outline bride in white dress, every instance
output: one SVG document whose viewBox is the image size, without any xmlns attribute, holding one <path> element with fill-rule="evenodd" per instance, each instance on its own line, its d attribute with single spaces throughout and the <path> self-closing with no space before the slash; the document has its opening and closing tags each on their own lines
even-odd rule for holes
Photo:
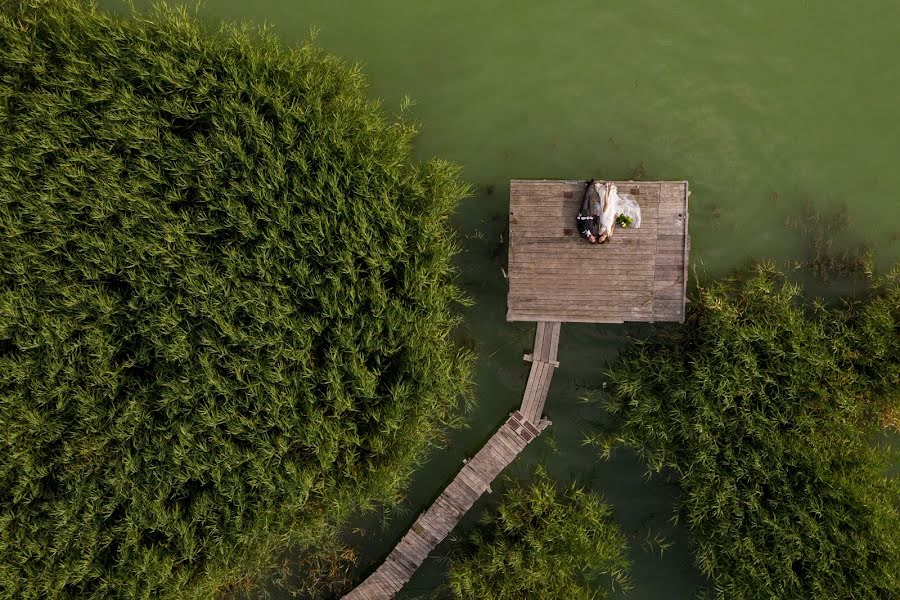
<svg viewBox="0 0 900 600">
<path fill-rule="evenodd" d="M 613 234 L 619 217 L 624 215 L 632 221 L 628 226 L 639 229 L 641 221 L 640 207 L 631 194 L 619 194 L 617 187 L 613 182 L 601 183 L 595 181 L 594 186 L 600 197 L 599 207 L 599 214 L 594 215 L 599 217 L 600 225 L 598 242 L 605 244 Z"/>
</svg>

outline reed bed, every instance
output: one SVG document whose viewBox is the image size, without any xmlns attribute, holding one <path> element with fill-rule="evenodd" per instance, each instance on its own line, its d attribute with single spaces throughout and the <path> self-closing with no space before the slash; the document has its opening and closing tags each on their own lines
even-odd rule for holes
<svg viewBox="0 0 900 600">
<path fill-rule="evenodd" d="M 831 307 L 803 301 L 801 290 L 768 265 L 698 290 L 685 327 L 634 344 L 610 371 L 614 390 L 606 406 L 614 418 L 616 434 L 593 438 L 606 454 L 619 445 L 631 446 L 654 472 L 668 473 L 679 481 L 683 492 L 676 516 L 689 528 L 697 565 L 712 583 L 708 596 L 721 599 L 883 599 L 900 597 L 900 492 L 897 478 L 886 475 L 897 450 L 876 441 L 900 405 L 900 268 L 874 278 L 869 294 Z"/>
<path fill-rule="evenodd" d="M 564 599 L 585 600 L 609 597 L 611 591 L 629 589 L 628 571 L 630 566 L 626 537 L 612 518 L 612 509 L 600 496 L 573 485 L 563 490 L 539 468 L 529 484 L 515 484 L 505 491 L 498 507 L 487 513 L 480 523 L 463 538 L 455 543 L 450 555 L 448 586 L 453 597 L 458 599 L 489 598 L 496 600 L 517 600 L 523 598 L 554 600 Z"/>
<path fill-rule="evenodd" d="M 411 158 L 416 126 L 371 102 L 360 70 L 307 44 L 286 48 L 267 30 L 229 24 L 209 29 L 183 10 L 164 7 L 118 19 L 77 0 L 20 0 L 0 9 L 0 598 L 209 598 L 249 588 L 274 567 L 275 557 L 291 547 L 313 566 L 296 591 L 312 593 L 328 588 L 330 556 L 343 556 L 336 534 L 350 514 L 398 499 L 413 469 L 458 419 L 459 399 L 469 393 L 472 354 L 450 342 L 462 296 L 450 260 L 458 248 L 446 220 L 467 190 L 453 165 L 437 159 L 417 164 Z"/>
</svg>

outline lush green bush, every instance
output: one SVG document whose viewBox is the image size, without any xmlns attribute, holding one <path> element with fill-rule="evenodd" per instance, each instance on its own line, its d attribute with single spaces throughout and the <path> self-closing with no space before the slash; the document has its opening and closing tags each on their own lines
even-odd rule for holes
<svg viewBox="0 0 900 600">
<path fill-rule="evenodd" d="M 880 599 L 900 597 L 900 520 L 897 481 L 885 478 L 888 449 L 871 446 L 881 415 L 893 413 L 900 405 L 900 271 L 895 271 L 876 284 L 869 299 L 828 307 L 818 303 L 809 308 L 800 301 L 800 290 L 768 266 L 699 291 L 686 325 L 677 332 L 634 345 L 611 371 L 615 391 L 608 407 L 618 420 L 619 434 L 605 441 L 607 451 L 618 442 L 633 447 L 655 471 L 674 471 L 684 491 L 679 514 L 691 531 L 698 566 L 713 582 L 716 596 L 727 600 L 757 598 L 799 599 L 834 598 Z"/>
<path fill-rule="evenodd" d="M 271 566 L 278 550 L 333 551 L 334 531 L 351 512 L 396 498 L 416 463 L 456 417 L 460 395 L 468 392 L 471 357 L 448 340 L 461 292 L 452 284 L 454 244 L 446 217 L 467 191 L 453 166 L 437 160 L 417 165 L 410 159 L 415 127 L 386 117 L 370 99 L 360 72 L 310 46 L 286 49 L 270 33 L 232 25 L 209 31 L 184 12 L 165 8 L 119 20 L 72 0 L 22 0 L 0 10 L 0 564 L 0 598 L 206 597 L 240 585 Z"/>
<path fill-rule="evenodd" d="M 609 589 L 628 587 L 627 543 L 624 534 L 611 518 L 611 508 L 597 495 L 574 486 L 561 491 L 540 468 L 530 486 L 515 485 L 505 492 L 498 508 L 486 514 L 481 523 L 456 545 L 452 552 L 449 568 L 449 584 L 454 596 L 459 599 L 486 598 L 496 600 L 528 598 L 554 600 L 564 599 L 575 600 L 606 597 L 603 588 L 605 579 Z"/>
</svg>

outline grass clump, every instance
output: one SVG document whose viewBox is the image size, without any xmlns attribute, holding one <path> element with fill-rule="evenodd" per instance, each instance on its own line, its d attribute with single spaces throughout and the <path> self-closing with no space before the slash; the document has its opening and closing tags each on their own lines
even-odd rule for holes
<svg viewBox="0 0 900 600">
<path fill-rule="evenodd" d="M 617 420 L 618 434 L 603 441 L 605 452 L 618 443 L 633 447 L 653 470 L 672 472 L 679 479 L 683 494 L 677 515 L 690 530 L 697 565 L 713 582 L 715 597 L 723 599 L 882 599 L 900 595 L 900 518 L 897 480 L 886 477 L 890 449 L 870 444 L 880 430 L 879 415 L 894 414 L 900 403 L 900 269 L 875 282 L 869 298 L 827 308 L 818 303 L 803 305 L 799 290 L 771 267 L 761 266 L 753 272 L 700 289 L 686 325 L 676 333 L 634 344 L 611 370 L 614 393 L 607 406 Z"/>
<path fill-rule="evenodd" d="M 785 224 L 788 228 L 798 230 L 808 244 L 807 259 L 798 263 L 798 267 L 805 269 L 826 283 L 834 279 L 857 277 L 871 278 L 874 274 L 874 252 L 868 244 L 858 244 L 849 248 L 839 249 L 835 247 L 835 236 L 848 227 L 853 221 L 845 206 L 832 215 L 826 215 L 808 200 L 804 206 L 803 218 L 795 217 L 786 219 Z"/>
<path fill-rule="evenodd" d="M 624 534 L 611 518 L 611 507 L 595 494 L 575 486 L 560 490 L 542 469 L 538 469 L 533 482 L 528 485 L 515 485 L 505 492 L 499 506 L 484 517 L 480 524 L 453 548 L 449 568 L 449 586 L 455 599 L 490 598 L 498 600 L 528 598 L 555 600 L 562 598 L 576 600 L 607 597 L 605 586 L 609 590 L 629 588 L 627 572 L 630 564 L 627 558 L 627 543 Z"/>
<path fill-rule="evenodd" d="M 455 245 L 447 217 L 467 191 L 454 166 L 438 160 L 415 165 L 411 159 L 415 127 L 387 117 L 367 96 L 360 71 L 308 45 L 286 49 L 267 31 L 229 25 L 210 31 L 182 10 L 161 7 L 120 20 L 74 0 L 20 0 L 0 9 L 0 367 L 0 598 L 213 597 L 247 585 L 272 567 L 276 554 L 291 547 L 320 573 L 328 573 L 327 556 L 340 556 L 337 529 L 352 512 L 397 499 L 412 470 L 447 427 L 456 423 L 459 398 L 469 391 L 471 354 L 449 342 L 462 292 L 453 284 Z M 312 575 L 298 592 L 322 589 Z"/>
</svg>

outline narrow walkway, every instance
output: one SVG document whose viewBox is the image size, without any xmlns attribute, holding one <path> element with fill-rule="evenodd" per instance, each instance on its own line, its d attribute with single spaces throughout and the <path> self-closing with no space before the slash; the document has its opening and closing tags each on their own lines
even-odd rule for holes
<svg viewBox="0 0 900 600">
<path fill-rule="evenodd" d="M 524 359 L 533 363 L 520 408 L 514 412 L 472 459 L 466 461 L 462 469 L 427 511 L 422 513 L 381 565 L 356 588 L 344 596 L 342 600 L 389 600 L 406 584 L 428 555 L 450 532 L 485 491 L 490 492 L 490 484 L 550 422 L 542 417 L 543 409 L 553 372 L 558 365 L 557 357 L 560 329 L 560 322 L 538 322 L 533 353 L 525 355 Z"/>
</svg>

